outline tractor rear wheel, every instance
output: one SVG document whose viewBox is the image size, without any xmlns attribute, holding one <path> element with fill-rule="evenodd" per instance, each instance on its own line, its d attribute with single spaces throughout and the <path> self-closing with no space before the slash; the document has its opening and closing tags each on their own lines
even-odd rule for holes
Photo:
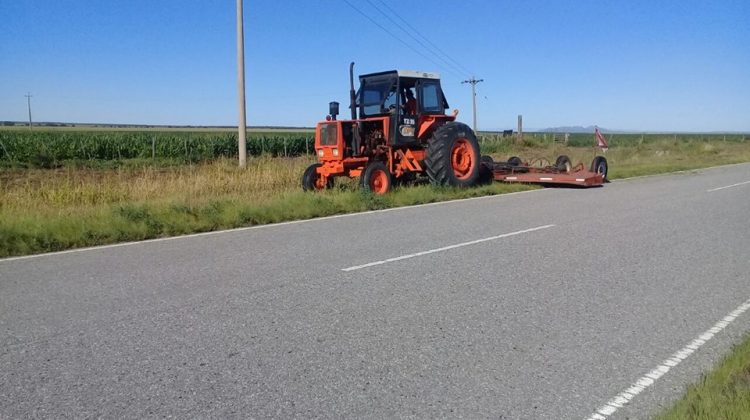
<svg viewBox="0 0 750 420">
<path fill-rule="evenodd" d="M 606 159 L 602 156 L 596 156 L 593 160 L 590 169 L 590 171 L 595 173 L 602 174 L 605 182 L 609 182 L 607 178 L 608 170 L 608 165 Z"/>
<path fill-rule="evenodd" d="M 479 146 L 474 132 L 465 124 L 454 122 L 450 122 L 436 129 L 428 144 L 427 154 L 424 160 L 428 177 L 434 185 L 446 185 L 462 187 L 474 186 L 479 176 L 480 162 Z"/>
<path fill-rule="evenodd" d="M 391 175 L 384 164 L 381 162 L 372 162 L 366 166 L 361 176 L 360 182 L 363 189 L 372 193 L 380 195 L 385 194 L 391 190 L 392 186 L 392 179 Z"/>
<path fill-rule="evenodd" d="M 324 181 L 322 176 L 317 172 L 317 168 L 323 165 L 320 163 L 316 163 L 311 165 L 304 171 L 302 179 L 302 186 L 304 191 L 318 191 L 333 188 L 333 177 L 329 177 Z"/>
</svg>

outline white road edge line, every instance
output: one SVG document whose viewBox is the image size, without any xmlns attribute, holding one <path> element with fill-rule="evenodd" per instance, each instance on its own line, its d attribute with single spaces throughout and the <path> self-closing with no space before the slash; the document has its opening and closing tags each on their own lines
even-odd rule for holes
<svg viewBox="0 0 750 420">
<path fill-rule="evenodd" d="M 730 324 L 743 313 L 750 309 L 750 298 L 707 330 L 671 356 L 651 371 L 640 378 L 629 387 L 617 395 L 590 415 L 586 420 L 604 420 L 633 399 L 637 395 L 653 384 L 662 376 L 667 373 L 670 369 L 675 367 Z"/>
<path fill-rule="evenodd" d="M 90 251 L 129 246 L 150 243 L 186 239 L 197 237 L 239 232 L 258 229 L 265 229 L 298 224 L 322 221 L 341 218 L 354 217 L 365 215 L 382 213 L 394 211 L 400 211 L 424 207 L 436 206 L 469 201 L 492 199 L 530 193 L 548 191 L 545 189 L 534 189 L 530 190 L 522 191 L 451 200 L 382 209 L 351 213 L 347 213 L 320 217 L 259 225 L 212 231 L 191 234 L 158 238 L 96 246 L 80 248 L 44 253 L 19 256 L 14 257 L 0 258 L 0 263 L 51 256 Z"/>
<path fill-rule="evenodd" d="M 725 189 L 743 185 L 748 184 L 750 184 L 750 181 L 744 181 L 746 182 L 742 182 L 726 186 L 715 188 L 707 190 L 707 192 L 711 192 Z"/>
<path fill-rule="evenodd" d="M 343 271 L 347 272 L 388 263 L 430 254 L 480 243 L 531 232 L 549 228 L 550 228 L 556 225 L 551 224 L 523 230 L 480 239 L 461 243 L 415 253 L 387 259 L 340 269 Z"/>
</svg>

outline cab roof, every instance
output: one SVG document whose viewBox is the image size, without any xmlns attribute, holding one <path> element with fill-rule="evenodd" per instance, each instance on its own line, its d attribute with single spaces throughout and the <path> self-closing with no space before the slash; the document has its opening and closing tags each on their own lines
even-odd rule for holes
<svg viewBox="0 0 750 420">
<path fill-rule="evenodd" d="M 376 76 L 392 75 L 400 77 L 417 78 L 436 79 L 440 79 L 440 75 L 436 73 L 408 70 L 391 70 L 389 71 L 379 72 L 375 73 L 365 74 L 358 76 L 361 78 Z"/>
</svg>

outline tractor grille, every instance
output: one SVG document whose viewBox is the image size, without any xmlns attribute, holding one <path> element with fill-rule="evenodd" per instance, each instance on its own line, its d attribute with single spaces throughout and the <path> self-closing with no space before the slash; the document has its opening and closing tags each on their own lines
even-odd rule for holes
<svg viewBox="0 0 750 420">
<path fill-rule="evenodd" d="M 333 123 L 331 124 L 322 124 L 320 127 L 320 144 L 324 146 L 337 146 L 337 124 Z"/>
</svg>

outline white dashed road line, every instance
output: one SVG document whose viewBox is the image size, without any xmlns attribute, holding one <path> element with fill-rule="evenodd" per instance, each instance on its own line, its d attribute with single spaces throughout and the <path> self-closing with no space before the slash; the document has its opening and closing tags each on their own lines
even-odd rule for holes
<svg viewBox="0 0 750 420">
<path fill-rule="evenodd" d="M 715 188 L 707 190 L 707 192 L 711 192 L 725 189 L 743 185 L 748 184 L 750 184 L 750 181 L 744 181 L 746 182 L 742 182 L 726 186 Z"/>
<path fill-rule="evenodd" d="M 684 347 L 675 353 L 651 371 L 640 378 L 628 388 L 617 395 L 590 415 L 586 420 L 604 420 L 633 399 L 637 395 L 653 384 L 661 377 L 688 357 L 722 330 L 742 314 L 750 308 L 750 298 L 709 329 L 693 340 Z"/>
<path fill-rule="evenodd" d="M 342 268 L 342 271 L 352 271 L 383 264 L 430 254 L 457 248 L 494 240 L 545 229 L 555 226 L 556 225 L 551 224 L 513 232 L 494 236 L 447 246 L 439 248 L 423 251 L 416 253 L 401 256 L 350 267 Z"/>
</svg>

